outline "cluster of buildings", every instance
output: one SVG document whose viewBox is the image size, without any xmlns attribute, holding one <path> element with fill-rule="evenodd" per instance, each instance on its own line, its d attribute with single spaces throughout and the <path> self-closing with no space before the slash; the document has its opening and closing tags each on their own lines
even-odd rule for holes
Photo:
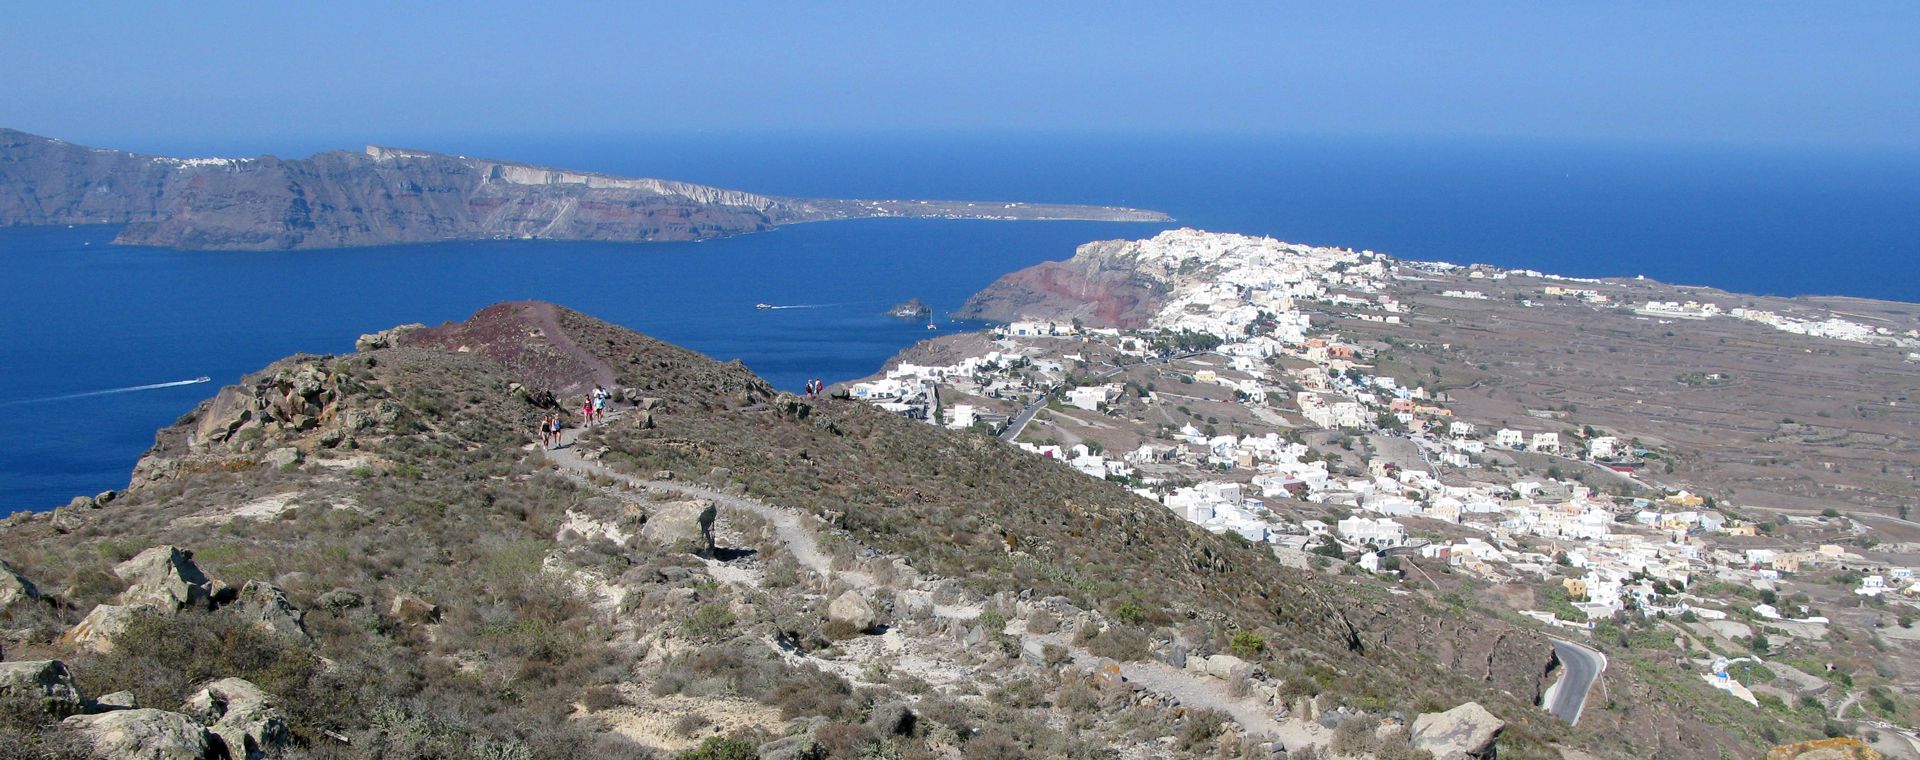
<svg viewBox="0 0 1920 760">
<path fill-rule="evenodd" d="M 1885 327 L 1875 327 L 1834 317 L 1819 321 L 1798 319 L 1767 311 L 1734 307 L 1729 313 L 1733 317 L 1761 323 L 1782 331 L 1803 335 L 1874 345 L 1902 347 L 1920 347 L 1920 330 L 1909 330 L 1902 334 Z"/>
<path fill-rule="evenodd" d="M 1856 593 L 1920 597 L 1908 570 L 1875 567 L 1832 546 L 1801 551 L 1716 549 L 1717 538 L 1754 538 L 1757 526 L 1730 519 L 1685 491 L 1657 500 L 1616 498 L 1570 482 L 1539 478 L 1482 483 L 1469 476 L 1492 448 L 1580 459 L 1631 474 L 1643 452 L 1616 436 L 1483 428 L 1459 418 L 1422 388 L 1371 373 L 1365 348 L 1314 331 L 1301 305 L 1308 302 L 1368 312 L 1376 321 L 1399 320 L 1409 308 L 1383 292 L 1397 265 L 1374 253 L 1286 244 L 1267 238 L 1177 230 L 1125 245 L 1138 271 L 1169 286 L 1165 305 L 1151 320 L 1147 332 L 1206 334 L 1221 341 L 1191 381 L 1227 387 L 1252 407 L 1292 399 L 1299 415 L 1322 429 L 1360 431 L 1385 429 L 1412 442 L 1424 466 L 1370 460 L 1365 475 L 1337 472 L 1295 436 L 1219 434 L 1187 424 L 1170 436 L 1121 453 L 1091 447 L 1018 444 L 1038 454 L 1061 459 L 1091 477 L 1114 480 L 1204 528 L 1296 550 L 1337 548 L 1369 571 L 1386 572 L 1393 554 L 1416 554 L 1489 579 L 1558 585 L 1578 612 L 1591 621 L 1622 612 L 1725 617 L 1726 611 L 1684 593 L 1700 577 L 1763 586 L 1806 568 L 1855 561 L 1866 574 Z M 901 364 L 879 381 L 853 386 L 854 396 L 892 405 L 942 384 L 964 383 L 975 394 L 1026 399 L 1064 378 L 1063 357 L 1049 359 L 1010 348 L 1021 338 L 1085 335 L 1122 354 L 1147 355 L 1143 336 L 1042 322 L 1016 322 L 996 331 L 1006 349 L 941 368 Z M 1125 390 L 1115 382 L 1064 389 L 1063 403 L 1086 411 L 1105 411 Z M 1880 334 L 1863 326 L 1798 322 L 1737 308 L 1732 315 L 1828 336 Z M 1706 319 L 1723 313 L 1714 303 L 1648 302 L 1634 310 L 1649 316 Z M 1555 285 L 1544 293 L 1603 305 L 1610 299 L 1595 289 Z M 1282 504 L 1318 504 L 1336 520 L 1298 519 Z M 1198 480 L 1156 478 L 1171 464 Z M 1445 273 L 1455 266 L 1421 261 L 1406 267 Z M 942 422 L 956 426 L 972 424 L 961 408 Z M 1502 279 L 1508 274 L 1475 268 L 1469 278 Z M 1474 291 L 1448 291 L 1455 298 L 1486 297 Z M 1585 626 L 1542 612 L 1551 623 Z M 1590 281 L 1526 273 L 1572 284 Z M 1457 475 L 1444 482 L 1435 474 L 1449 468 Z"/>
</svg>

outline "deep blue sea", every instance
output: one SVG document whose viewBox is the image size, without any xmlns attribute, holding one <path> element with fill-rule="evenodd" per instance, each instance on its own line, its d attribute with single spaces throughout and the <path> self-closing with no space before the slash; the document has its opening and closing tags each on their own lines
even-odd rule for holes
<svg viewBox="0 0 1920 760">
<path fill-rule="evenodd" d="M 1081 241 L 1153 235 L 1162 225 L 877 220 L 795 226 L 760 235 L 685 244 L 485 242 L 289 253 L 205 253 L 111 246 L 114 228 L 0 228 L 0 511 L 50 508 L 75 496 L 121 486 L 154 433 L 224 384 L 291 352 L 345 352 L 361 334 L 400 323 L 457 320 L 496 300 L 548 299 L 724 359 L 738 358 L 779 386 L 796 389 L 810 376 L 838 380 L 869 374 L 899 349 L 937 333 L 881 315 L 890 304 L 917 296 L 944 313 L 1004 272 L 1069 255 Z M 944 198 L 1123 204 L 1168 211 L 1186 226 L 1377 250 L 1404 257 L 1495 264 L 1584 276 L 1631 276 L 1773 294 L 1840 294 L 1920 302 L 1920 156 L 1790 150 L 1478 141 L 933 135 L 681 135 L 677 136 L 434 140 L 391 143 L 627 175 L 665 177 L 775 194 L 833 197 Z M 116 146 L 177 154 L 233 154 L 219 146 Z M 74 396 L 202 377 L 211 383 Z M 755 310 L 758 302 L 806 308 Z M 943 330 L 964 329 L 941 316 Z"/>
</svg>

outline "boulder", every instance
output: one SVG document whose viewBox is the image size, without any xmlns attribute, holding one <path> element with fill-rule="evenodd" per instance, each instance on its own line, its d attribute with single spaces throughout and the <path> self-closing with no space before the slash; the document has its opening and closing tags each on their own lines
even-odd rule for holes
<svg viewBox="0 0 1920 760">
<path fill-rule="evenodd" d="M 1445 712 L 1421 714 L 1413 721 L 1411 737 L 1414 748 L 1432 753 L 1437 760 L 1482 760 L 1493 757 L 1494 741 L 1506 724 L 1476 702 L 1468 702 Z"/>
<path fill-rule="evenodd" d="M 834 599 L 828 607 L 827 616 L 829 621 L 846 625 L 858 632 L 863 633 L 871 631 L 877 623 L 877 615 L 871 603 L 858 591 L 849 590 Z"/>
<path fill-rule="evenodd" d="M 102 696 L 94 700 L 93 707 L 95 711 L 103 711 L 133 709 L 138 707 L 136 695 L 132 692 L 123 690 Z"/>
<path fill-rule="evenodd" d="M 1247 662 L 1241 658 L 1231 655 L 1218 654 L 1210 656 L 1205 658 L 1205 672 L 1214 677 L 1224 680 L 1231 679 L 1236 671 L 1245 672 L 1250 672 L 1251 668 Z"/>
<path fill-rule="evenodd" d="M 118 498 L 118 492 L 114 490 L 109 490 L 98 493 L 94 498 L 94 502 L 95 506 L 105 506 Z"/>
<path fill-rule="evenodd" d="M 643 535 L 654 542 L 670 549 L 689 551 L 701 557 L 712 557 L 714 552 L 714 540 L 712 530 L 717 511 L 712 500 L 694 500 L 658 503 L 651 505 L 647 518 L 641 529 Z"/>
<path fill-rule="evenodd" d="M 895 596 L 895 612 L 915 618 L 926 617 L 934 614 L 936 608 L 933 593 L 916 589 L 899 591 Z"/>
<path fill-rule="evenodd" d="M 77 732 L 91 743 L 96 755 L 117 760 L 202 760 L 210 755 L 214 745 L 206 729 L 185 715 L 154 709 L 131 709 L 88 715 L 76 715 L 65 719 L 62 725 Z"/>
<path fill-rule="evenodd" d="M 389 615 L 399 621 L 411 625 L 424 625 L 438 622 L 440 615 L 440 607 L 414 595 L 407 593 L 397 593 L 389 605 Z"/>
<path fill-rule="evenodd" d="M 65 664 L 58 660 L 0 662 L 0 701 L 11 702 L 18 700 L 37 704 L 48 713 L 58 717 L 63 717 L 81 712 L 87 703 Z"/>
<path fill-rule="evenodd" d="M 0 610 L 17 604 L 34 602 L 40 600 L 40 594 L 36 586 L 18 573 L 9 565 L 0 559 Z"/>
<path fill-rule="evenodd" d="M 59 637 L 62 643 L 98 653 L 112 652 L 113 639 L 125 631 L 139 616 L 160 614 L 160 610 L 149 604 L 137 604 L 115 605 L 102 604 L 93 608 L 83 620 Z"/>
<path fill-rule="evenodd" d="M 242 616 L 258 628 L 289 643 L 304 646 L 312 643 L 304 625 L 304 613 L 290 603 L 284 591 L 277 586 L 261 581 L 248 581 L 239 592 L 234 605 Z"/>
<path fill-rule="evenodd" d="M 85 518 L 82 511 L 71 506 L 61 506 L 52 511 L 51 524 L 55 531 L 64 534 L 79 530 L 85 523 Z"/>
<path fill-rule="evenodd" d="M 237 678 L 225 678 L 208 684 L 188 698 L 180 711 L 204 724 L 210 725 L 210 732 L 221 738 L 232 758 L 255 758 L 276 753 L 291 743 L 291 732 L 274 699 L 251 682 Z"/>
<path fill-rule="evenodd" d="M 95 497 L 83 496 L 74 496 L 66 506 L 72 509 L 79 510 L 97 509 L 100 505 Z"/>
<path fill-rule="evenodd" d="M 262 464 L 275 469 L 287 469 L 299 465 L 305 457 L 300 450 L 294 447 L 287 446 L 274 449 L 266 453 L 262 458 Z"/>
<path fill-rule="evenodd" d="M 114 573 L 131 585 L 119 597 L 120 604 L 148 604 L 168 614 L 189 607 L 211 607 L 214 586 L 193 562 L 191 551 L 167 544 L 150 548 L 114 567 Z"/>
</svg>

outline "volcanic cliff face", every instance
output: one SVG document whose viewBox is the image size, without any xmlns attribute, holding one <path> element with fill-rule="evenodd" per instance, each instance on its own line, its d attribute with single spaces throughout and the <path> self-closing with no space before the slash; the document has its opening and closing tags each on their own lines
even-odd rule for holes
<svg viewBox="0 0 1920 760">
<path fill-rule="evenodd" d="M 1002 322 L 1030 319 L 1066 322 L 1078 319 L 1090 327 L 1141 328 L 1163 307 L 1163 297 L 1171 290 L 1168 281 L 1138 266 L 1130 255 L 1129 241 L 1113 240 L 1082 244 L 1070 260 L 1041 263 L 1003 276 L 968 300 L 955 315 L 962 318 Z"/>
<path fill-rule="evenodd" d="M 305 159 L 176 159 L 89 148 L 8 130 L 0 132 L 0 224 L 128 224 L 115 242 L 192 249 L 306 249 L 478 239 L 604 240 L 620 242 L 694 240 L 761 231 L 789 223 L 879 217 L 1159 221 L 1167 218 L 1155 212 L 1110 207 L 954 201 L 843 200 L 784 198 L 659 179 L 625 178 L 405 149 L 369 147 L 363 152 L 327 152 Z"/>
<path fill-rule="evenodd" d="M 194 162 L 75 145 L 8 129 L 0 129 L 0 225 L 57 224 L 120 224 L 152 221 L 165 217 L 179 193 L 194 176 L 227 163 Z"/>
</svg>

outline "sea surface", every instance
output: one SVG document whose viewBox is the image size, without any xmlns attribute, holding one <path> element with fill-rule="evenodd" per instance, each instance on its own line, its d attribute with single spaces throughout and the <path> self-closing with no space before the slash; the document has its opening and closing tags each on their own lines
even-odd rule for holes
<svg viewBox="0 0 1920 760">
<path fill-rule="evenodd" d="M 289 353 L 346 353 L 360 334 L 403 323 L 457 320 L 500 300 L 548 299 L 723 359 L 739 359 L 780 387 L 797 389 L 811 376 L 840 381 L 869 374 L 912 342 L 969 326 L 943 316 L 1003 272 L 1070 255 L 1078 243 L 1189 226 L 1380 251 L 1408 258 L 1487 263 L 1579 276 L 1633 276 L 1767 294 L 1833 294 L 1920 302 L 1920 156 L 1793 150 L 1481 141 L 949 135 L 657 135 L 550 138 L 387 139 L 382 142 L 627 175 L 666 177 L 774 194 L 831 197 L 981 199 L 1121 204 L 1167 211 L 1175 224 L 878 220 L 798 225 L 763 234 L 697 243 L 643 244 L 482 242 L 282 253 L 216 253 L 116 247 L 110 227 L 0 228 L 0 512 L 49 509 L 75 496 L 120 487 L 157 430 L 239 377 Z M 934 306 L 938 331 L 882 315 L 887 307 L 914 296 Z M 118 147 L 186 155 L 230 153 L 218 146 L 123 145 Z"/>
</svg>

